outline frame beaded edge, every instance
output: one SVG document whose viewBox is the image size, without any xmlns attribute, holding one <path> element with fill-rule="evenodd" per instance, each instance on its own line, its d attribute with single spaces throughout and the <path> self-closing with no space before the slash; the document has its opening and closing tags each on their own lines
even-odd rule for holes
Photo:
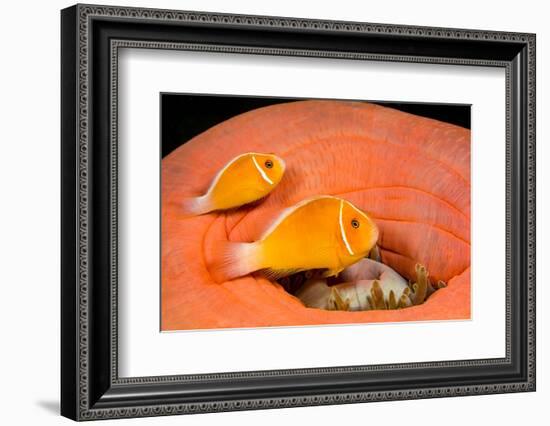
<svg viewBox="0 0 550 426">
<path fill-rule="evenodd" d="M 292 18 L 211 13 L 87 5 L 78 5 L 78 84 L 78 158 L 77 162 L 78 190 L 78 315 L 78 418 L 82 420 L 195 413 L 351 403 L 389 400 L 412 399 L 524 391 L 535 390 L 535 171 L 535 36 L 531 34 L 489 31 L 332 21 Z M 288 397 L 189 404 L 168 404 L 160 406 L 147 406 L 136 408 L 90 409 L 88 391 L 88 276 L 88 236 L 89 226 L 88 193 L 88 73 L 89 19 L 93 16 L 208 23 L 327 31 L 332 32 L 350 32 L 404 35 L 439 38 L 505 41 L 526 43 L 528 52 L 528 218 L 528 234 L 529 240 L 527 257 L 528 279 L 528 382 L 478 386 L 454 386 L 447 388 L 436 388 L 396 391 L 370 392 L 299 397 Z M 111 240 L 111 256 L 116 256 L 116 244 Z M 116 185 L 116 169 L 111 171 L 112 185 Z M 466 64 L 471 62 L 457 59 L 453 63 Z M 181 379 L 176 376 L 167 376 L 168 381 Z M 377 55 L 379 60 L 389 60 L 385 55 Z M 111 110 L 111 117 L 116 119 L 116 111 Z M 111 138 L 116 138 L 116 134 L 111 133 Z M 112 297 L 116 302 L 116 291 Z M 117 376 L 113 368 L 111 375 Z M 428 59 L 422 62 L 432 62 Z"/>
</svg>

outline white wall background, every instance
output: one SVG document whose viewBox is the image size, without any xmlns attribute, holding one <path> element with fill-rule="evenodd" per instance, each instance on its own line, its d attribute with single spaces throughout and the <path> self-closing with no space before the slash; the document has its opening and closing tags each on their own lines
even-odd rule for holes
<svg viewBox="0 0 550 426">
<path fill-rule="evenodd" d="M 58 416 L 59 392 L 59 182 L 59 62 L 59 10 L 72 2 L 53 0 L 46 2 L 31 1 L 11 2 L 2 6 L 0 82 L 0 200 L 0 323 L 2 340 L 0 354 L 0 415 L 3 424 L 69 424 L 68 420 Z M 549 136 L 550 126 L 545 118 L 550 114 L 549 78 L 550 74 L 550 30 L 543 2 L 534 0 L 514 1 L 473 1 L 447 2 L 422 0 L 371 2 L 344 0 L 326 2 L 290 0 L 253 1 L 249 0 L 150 0 L 114 1 L 104 0 L 102 4 L 112 4 L 180 9 L 436 26 L 533 32 L 537 33 L 538 181 L 538 251 L 538 391 L 534 393 L 292 409 L 148 419 L 120 420 L 120 424 L 257 425 L 311 422 L 328 425 L 341 423 L 388 424 L 405 422 L 410 425 L 462 425 L 487 420 L 499 425 L 544 424 L 548 421 L 545 407 L 550 399 L 550 369 L 549 364 L 550 316 L 544 302 L 550 295 L 547 285 L 550 275 L 550 237 L 548 224 L 544 219 L 550 217 L 550 171 L 546 165 L 550 160 Z"/>
</svg>

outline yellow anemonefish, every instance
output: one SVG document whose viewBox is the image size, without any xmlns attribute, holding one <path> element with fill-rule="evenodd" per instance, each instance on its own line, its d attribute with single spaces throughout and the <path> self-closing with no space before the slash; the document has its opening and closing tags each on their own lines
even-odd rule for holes
<svg viewBox="0 0 550 426">
<path fill-rule="evenodd" d="M 263 198 L 273 190 L 281 180 L 285 170 L 285 164 L 283 160 L 274 154 L 250 153 L 245 153 L 234 158 L 215 176 L 209 188 L 204 195 L 183 200 L 183 213 L 191 215 L 199 215 L 218 210 L 224 210 L 238 207 Z"/>
<path fill-rule="evenodd" d="M 221 282 L 248 274 L 263 269 L 267 276 L 275 279 L 301 271 L 313 269 L 323 269 L 326 277 L 336 275 L 345 268 L 365 257 L 377 242 L 379 229 L 369 216 L 348 201 L 330 196 L 320 196 L 305 200 L 284 211 L 258 241 L 250 243 L 227 243 L 221 248 L 222 252 L 218 259 L 210 266 L 210 271 L 216 281 Z"/>
</svg>

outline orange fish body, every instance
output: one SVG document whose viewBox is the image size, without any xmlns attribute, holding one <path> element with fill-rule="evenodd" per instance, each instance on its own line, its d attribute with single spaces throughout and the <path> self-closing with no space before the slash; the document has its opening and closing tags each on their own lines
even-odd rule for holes
<svg viewBox="0 0 550 426">
<path fill-rule="evenodd" d="M 260 199 L 269 194 L 278 184 L 282 178 L 285 170 L 285 162 L 274 154 L 246 153 L 236 157 L 226 164 L 213 180 L 209 188 L 204 195 L 187 199 L 183 203 L 183 212 L 190 215 L 198 215 L 218 210 L 225 210 L 238 207 Z"/>
<path fill-rule="evenodd" d="M 311 269 L 324 269 L 326 277 L 337 275 L 341 270 L 365 257 L 376 243 L 378 236 L 378 228 L 368 215 L 346 200 L 329 196 L 321 196 L 303 201 L 284 211 L 258 241 L 251 243 L 231 243 L 226 247 L 224 255 L 220 263 L 214 266 L 213 274 L 219 281 L 235 278 L 259 270 L 264 270 L 268 276 L 276 278 Z"/>
</svg>

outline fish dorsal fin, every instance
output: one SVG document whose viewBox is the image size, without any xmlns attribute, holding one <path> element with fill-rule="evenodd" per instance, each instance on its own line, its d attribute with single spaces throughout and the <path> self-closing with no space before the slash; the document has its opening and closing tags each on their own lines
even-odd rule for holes
<svg viewBox="0 0 550 426">
<path fill-rule="evenodd" d="M 262 155 L 264 154 L 253 152 L 247 152 L 242 154 L 241 154 L 229 161 L 216 175 L 212 181 L 205 195 L 208 195 L 217 184 L 219 181 L 222 175 L 226 172 L 228 168 L 240 159 L 244 157 L 245 156 L 252 155 L 250 156 L 258 155 Z"/>
<path fill-rule="evenodd" d="M 301 201 L 294 205 L 283 210 L 280 214 L 268 228 L 263 233 L 260 237 L 260 241 L 264 239 L 272 233 L 278 226 L 283 221 L 295 211 L 311 202 L 315 201 L 319 199 L 328 198 L 339 200 L 339 198 L 328 195 L 321 195 L 308 198 Z"/>
</svg>

